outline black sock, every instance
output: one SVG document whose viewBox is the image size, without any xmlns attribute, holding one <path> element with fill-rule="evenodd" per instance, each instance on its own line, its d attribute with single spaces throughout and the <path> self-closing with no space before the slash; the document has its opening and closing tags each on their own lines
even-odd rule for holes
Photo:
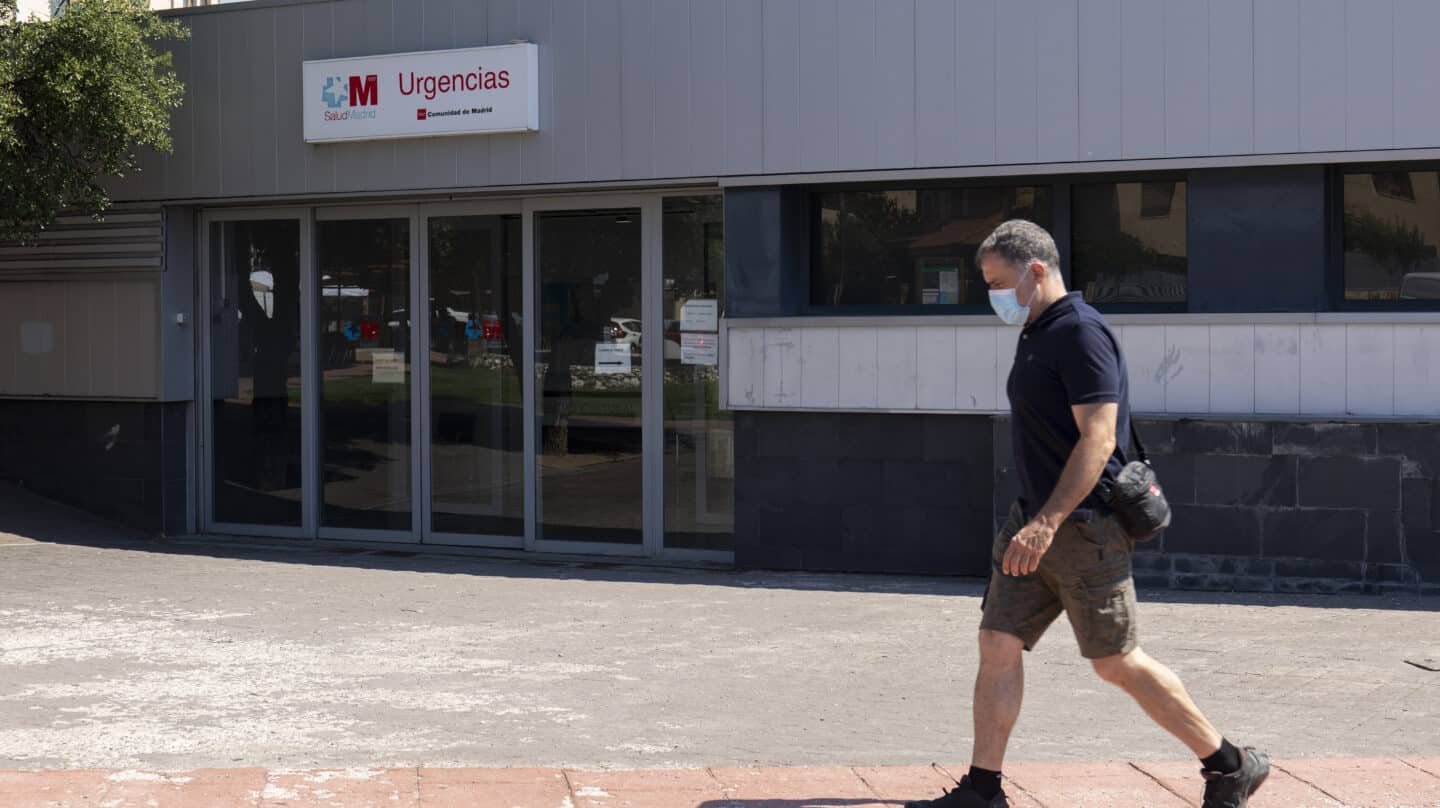
<svg viewBox="0 0 1440 808">
<path fill-rule="evenodd" d="M 987 800 L 993 799 L 1001 792 L 1001 772 L 979 768 L 972 765 L 969 771 L 969 779 L 976 792 L 983 798 Z"/>
<path fill-rule="evenodd" d="M 1225 739 L 1223 739 L 1219 750 L 1210 756 L 1202 759 L 1202 766 L 1207 770 L 1228 774 L 1239 770 L 1242 766 L 1241 751 Z"/>
</svg>

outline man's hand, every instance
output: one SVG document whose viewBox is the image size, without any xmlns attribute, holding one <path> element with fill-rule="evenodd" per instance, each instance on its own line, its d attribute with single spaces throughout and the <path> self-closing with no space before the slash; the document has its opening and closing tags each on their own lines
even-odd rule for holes
<svg viewBox="0 0 1440 808">
<path fill-rule="evenodd" d="M 1042 557 L 1052 544 L 1056 529 L 1043 519 L 1036 519 L 1028 523 L 1011 539 L 1003 557 L 1002 566 L 1005 574 L 1016 576 L 1029 575 L 1037 570 Z"/>
</svg>

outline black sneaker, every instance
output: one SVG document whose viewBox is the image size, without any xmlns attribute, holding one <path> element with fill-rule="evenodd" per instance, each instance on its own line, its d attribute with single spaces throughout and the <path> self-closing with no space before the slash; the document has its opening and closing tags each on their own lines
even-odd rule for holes
<svg viewBox="0 0 1440 808">
<path fill-rule="evenodd" d="M 1228 774 L 1202 769 L 1202 775 L 1206 782 L 1202 808 L 1245 808 L 1248 798 L 1260 788 L 1270 773 L 1270 763 L 1267 755 L 1249 746 L 1242 749 L 1242 766 L 1238 771 Z"/>
<path fill-rule="evenodd" d="M 984 798 L 971 786 L 968 775 L 963 777 L 955 789 L 947 790 L 942 796 L 931 800 L 905 802 L 905 808 L 1011 808 L 1003 790 L 989 801 Z"/>
</svg>

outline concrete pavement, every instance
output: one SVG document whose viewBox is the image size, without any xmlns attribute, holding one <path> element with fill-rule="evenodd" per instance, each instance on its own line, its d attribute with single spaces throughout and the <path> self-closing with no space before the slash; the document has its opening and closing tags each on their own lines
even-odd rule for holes
<svg viewBox="0 0 1440 808">
<path fill-rule="evenodd" d="M 956 767 L 709 768 L 636 771 L 428 768 L 314 770 L 214 769 L 164 773 L 144 771 L 0 772 L 0 803 L 9 808 L 67 808 L 84 805 L 111 808 L 298 808 L 391 806 L 402 808 L 644 808 L 892 808 L 914 798 L 937 795 L 950 784 Z M 1440 758 L 1423 759 L 1315 760 L 1277 761 L 1270 778 L 1249 804 L 1254 808 L 1430 808 L 1440 803 Z M 1006 788 L 1014 808 L 1196 808 L 1201 788 L 1193 763 L 1019 764 L 1007 771 Z"/>
<path fill-rule="evenodd" d="M 688 570 L 326 550 L 295 544 L 274 546 L 150 541 L 12 492 L 0 494 L 0 770 L 387 769 L 417 767 L 536 767 L 579 770 L 917 766 L 965 759 L 970 747 L 969 706 L 981 582 L 969 580 Z M 1429 758 L 1440 752 L 1440 672 L 1440 629 L 1435 598 L 1304 597 L 1141 592 L 1141 630 L 1145 648 L 1177 670 L 1201 705 L 1230 737 L 1288 759 L 1331 757 Z M 1147 721 L 1126 697 L 1094 678 L 1062 620 L 1027 659 L 1027 701 L 1010 759 L 1019 763 L 1183 760 L 1184 750 Z"/>
</svg>

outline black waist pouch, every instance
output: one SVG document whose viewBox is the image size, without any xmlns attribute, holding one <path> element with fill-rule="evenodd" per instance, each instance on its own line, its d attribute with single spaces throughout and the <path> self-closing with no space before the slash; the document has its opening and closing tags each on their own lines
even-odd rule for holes
<svg viewBox="0 0 1440 808">
<path fill-rule="evenodd" d="M 1154 470 L 1151 466 L 1134 424 L 1133 415 L 1130 421 L 1131 440 L 1140 460 L 1130 462 L 1124 466 L 1113 482 L 1103 480 L 1097 487 L 1097 493 L 1129 536 L 1136 541 L 1147 541 L 1154 538 L 1171 524 L 1171 508 L 1165 497 Z"/>
</svg>

